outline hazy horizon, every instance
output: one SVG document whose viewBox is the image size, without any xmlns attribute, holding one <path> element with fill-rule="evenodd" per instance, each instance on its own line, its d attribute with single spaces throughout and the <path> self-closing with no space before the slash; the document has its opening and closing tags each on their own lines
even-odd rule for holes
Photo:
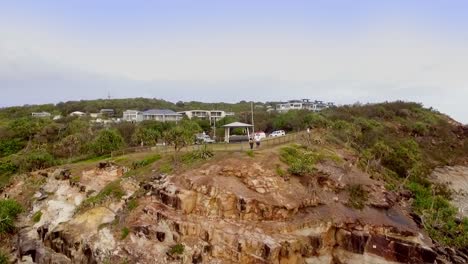
<svg viewBox="0 0 468 264">
<path fill-rule="evenodd" d="M 465 101 L 468 96 L 468 74 L 464 73 L 468 66 L 468 1 L 372 1 L 368 0 L 294 1 L 191 1 L 184 0 L 166 1 L 24 1 L 0 2 L 0 106 L 52 103 L 63 101 L 106 98 L 109 92 L 113 98 L 132 98 L 136 97 L 159 98 L 171 101 L 237 102 L 241 100 L 252 101 L 278 101 L 299 98 L 309 98 L 345 104 L 402 100 L 418 102 L 444 113 L 463 123 L 468 123 L 468 112 Z"/>
</svg>

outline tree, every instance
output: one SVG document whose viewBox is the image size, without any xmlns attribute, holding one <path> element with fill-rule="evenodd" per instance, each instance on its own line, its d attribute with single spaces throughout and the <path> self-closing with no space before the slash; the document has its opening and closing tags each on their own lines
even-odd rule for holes
<svg viewBox="0 0 468 264">
<path fill-rule="evenodd" d="M 132 142 L 135 144 L 143 146 L 147 145 L 148 146 L 154 145 L 156 144 L 158 139 L 161 137 L 161 133 L 157 130 L 152 128 L 148 128 L 141 126 L 137 127 L 137 128 L 132 136 Z"/>
<path fill-rule="evenodd" d="M 80 153 L 80 151 L 82 148 L 83 143 L 78 134 L 74 134 L 66 137 L 54 145 L 53 150 L 54 154 L 59 157 L 65 157 L 70 158 Z"/>
<path fill-rule="evenodd" d="M 113 151 L 117 150 L 123 147 L 124 145 L 124 141 L 122 137 L 119 133 L 119 132 L 113 129 L 104 129 L 106 130 L 101 130 L 94 140 L 93 141 L 91 145 L 91 147 L 93 151 L 96 155 L 102 155 L 109 154 Z"/>
<path fill-rule="evenodd" d="M 201 128 L 196 122 L 189 120 L 183 120 L 180 124 L 164 132 L 164 139 L 167 144 L 173 146 L 176 153 L 178 153 L 180 150 L 188 145 L 193 144 L 195 136 L 195 134 L 201 132 Z"/>
<path fill-rule="evenodd" d="M 122 136 L 126 144 L 130 144 L 132 141 L 132 137 L 136 129 L 136 125 L 132 123 L 128 122 L 125 122 L 121 123 L 114 125 L 114 128 L 117 129 Z"/>
</svg>

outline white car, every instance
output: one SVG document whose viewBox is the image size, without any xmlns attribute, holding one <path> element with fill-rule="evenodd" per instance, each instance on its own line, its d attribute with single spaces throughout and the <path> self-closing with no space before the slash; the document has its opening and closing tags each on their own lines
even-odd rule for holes
<svg viewBox="0 0 468 264">
<path fill-rule="evenodd" d="M 286 134 L 284 130 L 276 130 L 278 131 L 274 131 L 268 136 L 270 137 L 274 137 L 285 136 Z"/>
<path fill-rule="evenodd" d="M 260 132 L 255 132 L 254 137 L 255 138 L 259 138 L 261 140 L 265 138 L 266 138 L 266 134 L 262 131 L 258 131 Z"/>
<path fill-rule="evenodd" d="M 211 139 L 208 135 L 202 134 L 198 134 L 197 136 L 196 134 L 196 139 L 195 143 L 198 144 L 208 144 L 215 143 L 215 140 Z"/>
</svg>

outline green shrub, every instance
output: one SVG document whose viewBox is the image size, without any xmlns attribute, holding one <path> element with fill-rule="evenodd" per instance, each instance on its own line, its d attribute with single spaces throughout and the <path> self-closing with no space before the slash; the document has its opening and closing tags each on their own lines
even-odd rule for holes
<svg viewBox="0 0 468 264">
<path fill-rule="evenodd" d="M 10 181 L 11 176 L 17 172 L 18 170 L 18 166 L 15 165 L 11 160 L 7 159 L 3 160 L 0 160 L 0 188 L 1 188 L 9 183 Z"/>
<path fill-rule="evenodd" d="M 246 152 L 247 156 L 251 157 L 252 159 L 254 156 L 255 155 L 253 150 L 247 150 Z"/>
<path fill-rule="evenodd" d="M 407 188 L 413 192 L 414 196 L 413 209 L 422 217 L 425 228 L 433 239 L 444 245 L 460 248 L 468 248 L 468 218 L 464 217 L 461 221 L 457 221 L 457 209 L 451 205 L 445 197 L 437 194 L 435 189 L 433 190 L 431 186 L 427 186 L 414 182 L 407 183 Z"/>
<path fill-rule="evenodd" d="M 38 211 L 34 214 L 33 214 L 32 218 L 33 222 L 37 223 L 38 222 L 39 222 L 42 216 L 42 212 L 40 211 Z"/>
<path fill-rule="evenodd" d="M 121 240 L 123 240 L 129 235 L 130 231 L 127 227 L 124 227 L 121 231 Z"/>
<path fill-rule="evenodd" d="M 325 159 L 331 159 L 335 160 L 337 159 L 336 155 L 327 155 L 320 152 L 306 150 L 298 146 L 289 146 L 281 149 L 280 154 L 282 161 L 289 165 L 288 172 L 293 175 L 298 176 L 304 176 L 315 172 L 315 165 L 316 163 Z"/>
<path fill-rule="evenodd" d="M 169 251 L 169 254 L 174 255 L 180 255 L 184 253 L 185 247 L 183 244 L 177 244 L 173 246 L 172 246 Z"/>
<path fill-rule="evenodd" d="M 14 200 L 8 199 L 7 199 L 0 200 L 0 234 L 11 232 L 14 230 L 15 226 L 14 227 L 14 222 L 19 214 L 21 213 L 23 209 L 21 205 L 17 202 Z"/>
<path fill-rule="evenodd" d="M 348 186 L 347 190 L 349 195 L 348 203 L 346 204 L 351 207 L 357 209 L 363 209 L 368 199 L 368 192 L 359 184 L 355 184 Z"/>
<path fill-rule="evenodd" d="M 24 146 L 25 145 L 24 142 L 19 139 L 15 138 L 16 139 L 4 139 L 0 140 L 0 157 L 5 157 L 16 153 L 20 151 Z"/>
<path fill-rule="evenodd" d="M 20 171 L 24 172 L 38 170 L 47 168 L 53 166 L 57 164 L 57 162 L 53 156 L 45 150 L 39 149 L 40 150 L 35 150 L 17 155 L 14 161 L 15 165 L 19 168 Z"/>
<path fill-rule="evenodd" d="M 182 155 L 181 159 L 182 163 L 186 164 L 190 164 L 197 161 L 202 160 L 207 160 L 213 157 L 214 155 L 213 151 L 208 148 L 207 145 L 203 145 L 202 147 L 197 150 Z"/>
</svg>

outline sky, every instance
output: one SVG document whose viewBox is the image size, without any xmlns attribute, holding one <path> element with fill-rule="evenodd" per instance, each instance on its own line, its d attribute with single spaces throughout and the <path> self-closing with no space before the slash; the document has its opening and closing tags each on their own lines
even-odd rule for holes
<svg viewBox="0 0 468 264">
<path fill-rule="evenodd" d="M 71 100 L 106 98 L 109 94 L 113 98 L 141 97 L 158 98 L 174 101 L 236 102 L 241 100 L 274 101 L 302 98 L 316 99 L 344 104 L 401 100 L 418 102 L 448 114 L 460 122 L 468 123 L 468 14 L 468 1 L 444 0 L 366 0 L 235 0 L 168 0 L 164 1 L 126 0 L 55 0 L 6 0 L 0 2 L 0 107 L 27 104 L 54 103 Z"/>
</svg>

